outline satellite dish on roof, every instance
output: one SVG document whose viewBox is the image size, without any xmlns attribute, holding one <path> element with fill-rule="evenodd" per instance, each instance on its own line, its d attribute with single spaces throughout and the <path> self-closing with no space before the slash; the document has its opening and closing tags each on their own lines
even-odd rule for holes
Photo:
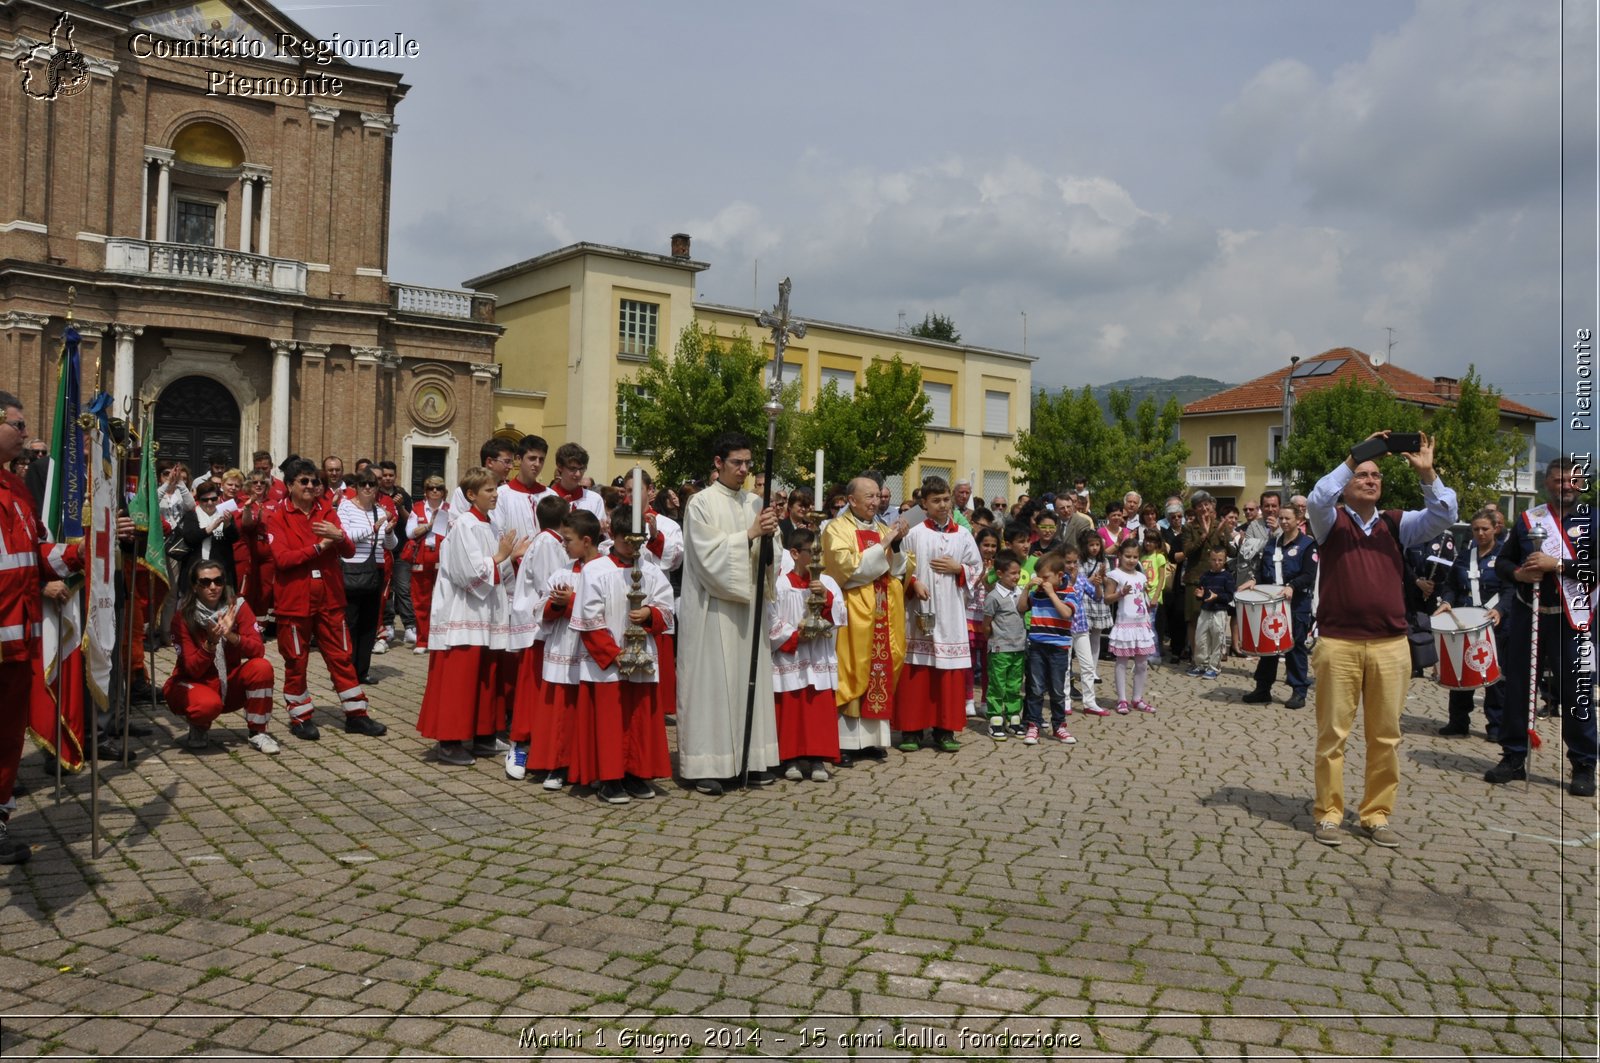
<svg viewBox="0 0 1600 1063">
<path fill-rule="evenodd" d="M 1375 354 L 1370 357 L 1371 364 L 1376 367 L 1381 366 L 1385 363 L 1385 357 L 1380 354 Z"/>
</svg>

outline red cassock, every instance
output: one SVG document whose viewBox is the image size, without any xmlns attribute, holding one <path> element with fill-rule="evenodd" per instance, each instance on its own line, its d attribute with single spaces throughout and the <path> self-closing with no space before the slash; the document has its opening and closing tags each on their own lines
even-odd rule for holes
<svg viewBox="0 0 1600 1063">
<path fill-rule="evenodd" d="M 493 735 L 498 728 L 499 704 L 494 695 L 502 653 L 482 646 L 464 645 L 430 651 L 426 687 L 416 728 L 422 736 L 438 741 L 469 741 L 481 735 Z"/>
<path fill-rule="evenodd" d="M 894 729 L 905 732 L 917 732 L 931 727 L 959 733 L 966 726 L 965 707 L 970 669 L 941 669 L 930 666 L 914 664 L 908 661 L 903 667 L 896 690 L 892 719 Z"/>
</svg>

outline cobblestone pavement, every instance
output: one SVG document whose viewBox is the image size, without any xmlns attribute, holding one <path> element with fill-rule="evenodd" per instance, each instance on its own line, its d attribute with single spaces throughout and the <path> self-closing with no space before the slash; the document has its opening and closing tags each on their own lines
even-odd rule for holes
<svg viewBox="0 0 1600 1063">
<path fill-rule="evenodd" d="M 384 740 L 347 736 L 325 710 L 320 743 L 297 742 L 275 716 L 282 755 L 268 758 L 245 746 L 242 718 L 225 716 L 212 750 L 194 755 L 177 747 L 178 722 L 162 709 L 133 769 L 108 768 L 102 790 L 105 849 L 89 859 L 87 778 L 73 778 L 59 807 L 37 753 L 26 757 L 15 833 L 38 843 L 30 865 L 5 869 L 0 931 L 0 1054 L 153 1059 L 189 1054 L 315 1059 L 409 1055 L 537 1059 L 542 1053 L 602 1056 L 949 1057 L 1555 1058 L 1595 1052 L 1597 807 L 1557 785 L 1565 761 L 1546 744 L 1531 785 L 1491 789 L 1478 778 L 1498 752 L 1483 740 L 1437 738 L 1445 698 L 1432 682 L 1417 681 L 1405 715 L 1399 851 L 1376 848 L 1353 830 L 1337 850 L 1309 838 L 1313 712 L 1241 704 L 1248 662 L 1232 661 L 1216 683 L 1155 672 L 1156 717 L 1072 718 L 1078 745 L 997 743 L 971 732 L 956 755 L 928 751 L 839 772 L 831 784 L 793 783 L 712 800 L 668 783 L 654 801 L 619 807 L 506 779 L 497 761 L 443 770 L 413 729 L 426 659 L 395 651 L 375 660 L 374 712 L 392 728 Z M 1347 760 L 1349 804 L 1360 801 L 1360 741 Z"/>
</svg>

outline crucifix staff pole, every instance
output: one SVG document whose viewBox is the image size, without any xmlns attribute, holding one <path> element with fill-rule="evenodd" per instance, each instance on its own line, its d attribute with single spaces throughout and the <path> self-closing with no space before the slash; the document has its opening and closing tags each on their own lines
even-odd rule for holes
<svg viewBox="0 0 1600 1063">
<path fill-rule="evenodd" d="M 763 407 L 768 419 L 761 507 L 763 511 L 770 506 L 777 424 L 782 408 L 782 373 L 784 352 L 789 337 L 803 338 L 807 332 L 804 323 L 789 318 L 789 295 L 793 284 L 787 276 L 779 286 L 779 300 L 775 308 L 756 316 L 757 323 L 771 330 L 774 349 L 772 370 L 768 384 L 768 401 Z M 748 789 L 750 749 L 758 678 L 760 647 L 767 628 L 764 616 L 766 571 L 773 558 L 772 537 L 768 535 L 761 538 L 753 602 L 751 643 L 740 772 L 740 784 Z"/>
</svg>

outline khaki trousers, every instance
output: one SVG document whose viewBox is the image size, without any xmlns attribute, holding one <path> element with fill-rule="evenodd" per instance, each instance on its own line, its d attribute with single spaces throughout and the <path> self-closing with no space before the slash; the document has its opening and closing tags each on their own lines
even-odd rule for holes
<svg viewBox="0 0 1600 1063">
<path fill-rule="evenodd" d="M 1311 655 L 1316 684 L 1315 821 L 1342 823 L 1344 811 L 1343 776 L 1345 742 L 1354 724 L 1358 704 L 1363 705 L 1366 748 L 1366 775 L 1359 815 L 1361 826 L 1372 827 L 1386 823 L 1393 810 L 1399 779 L 1398 749 L 1401 737 L 1400 719 L 1412 671 L 1407 637 L 1402 635 L 1378 640 L 1351 640 L 1321 636 Z"/>
</svg>

